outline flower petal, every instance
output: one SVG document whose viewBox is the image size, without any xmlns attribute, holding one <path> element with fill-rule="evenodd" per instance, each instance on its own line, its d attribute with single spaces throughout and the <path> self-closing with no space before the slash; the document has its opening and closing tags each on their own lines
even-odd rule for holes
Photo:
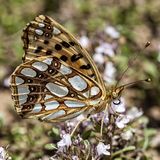
<svg viewBox="0 0 160 160">
<path fill-rule="evenodd" d="M 110 149 L 110 145 L 105 145 L 104 143 L 100 142 L 99 142 L 96 148 L 98 155 L 98 156 L 103 155 L 110 155 L 110 152 L 106 150 L 109 149 Z"/>
<path fill-rule="evenodd" d="M 57 143 L 58 148 L 63 147 L 67 146 L 66 147 L 72 146 L 71 145 L 72 143 L 70 134 L 65 134 L 61 137 L 63 138 Z"/>
</svg>

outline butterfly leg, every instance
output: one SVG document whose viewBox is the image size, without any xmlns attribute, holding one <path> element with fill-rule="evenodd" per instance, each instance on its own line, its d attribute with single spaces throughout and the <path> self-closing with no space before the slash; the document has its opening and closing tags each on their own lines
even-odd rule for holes
<svg viewBox="0 0 160 160">
<path fill-rule="evenodd" d="M 100 136 L 102 140 L 103 132 L 104 120 L 108 110 L 108 104 L 107 104 L 104 111 L 104 116 L 102 118 L 101 122 L 100 135 Z"/>
</svg>

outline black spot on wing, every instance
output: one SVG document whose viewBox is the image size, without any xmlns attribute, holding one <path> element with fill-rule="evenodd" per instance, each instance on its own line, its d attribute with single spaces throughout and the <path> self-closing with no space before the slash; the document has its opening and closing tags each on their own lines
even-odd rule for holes
<svg viewBox="0 0 160 160">
<path fill-rule="evenodd" d="M 40 46 L 38 46 L 36 50 L 33 52 L 37 53 L 42 52 L 40 51 L 44 48 Z"/>
<path fill-rule="evenodd" d="M 80 66 L 80 69 L 90 69 L 91 67 L 91 65 L 89 64 L 85 65 Z"/>
<path fill-rule="evenodd" d="M 65 48 L 69 48 L 70 46 L 67 42 L 63 41 L 61 42 L 62 46 L 64 46 Z"/>
<path fill-rule="evenodd" d="M 51 55 L 52 54 L 52 50 L 47 49 L 49 50 L 46 51 L 46 55 Z"/>
<path fill-rule="evenodd" d="M 71 56 L 71 61 L 74 62 L 75 62 L 82 58 L 84 56 L 81 54 L 76 54 L 78 55 L 75 54 Z"/>
<path fill-rule="evenodd" d="M 67 56 L 63 55 L 59 58 L 63 61 L 66 62 L 68 60 Z"/>
<path fill-rule="evenodd" d="M 58 44 L 56 44 L 55 47 L 56 50 L 58 51 L 62 49 L 62 46 Z"/>
<path fill-rule="evenodd" d="M 49 41 L 48 40 L 44 40 L 44 44 L 49 44 Z"/>
<path fill-rule="evenodd" d="M 76 45 L 75 44 L 75 42 L 72 42 L 72 41 L 68 43 L 72 46 Z"/>
</svg>

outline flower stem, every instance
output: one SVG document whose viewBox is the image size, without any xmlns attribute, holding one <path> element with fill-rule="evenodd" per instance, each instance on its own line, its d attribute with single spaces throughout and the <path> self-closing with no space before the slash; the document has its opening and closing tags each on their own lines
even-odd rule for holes
<svg viewBox="0 0 160 160">
<path fill-rule="evenodd" d="M 129 146 L 125 148 L 114 153 L 113 152 L 112 158 L 113 158 L 122 153 L 135 150 L 136 149 L 135 146 Z"/>
</svg>

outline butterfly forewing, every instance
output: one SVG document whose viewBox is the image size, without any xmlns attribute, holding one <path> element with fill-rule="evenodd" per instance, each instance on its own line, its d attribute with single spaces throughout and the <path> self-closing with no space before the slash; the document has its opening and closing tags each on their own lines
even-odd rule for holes
<svg viewBox="0 0 160 160">
<path fill-rule="evenodd" d="M 29 23 L 24 31 L 22 38 L 24 42 L 25 53 L 24 57 L 24 61 L 26 61 L 40 56 L 53 55 L 69 64 L 71 66 L 81 72 L 85 72 L 85 75 L 90 77 L 96 80 L 102 87 L 105 91 L 105 87 L 102 79 L 96 67 L 96 66 L 90 56 L 86 51 L 87 50 L 83 49 L 76 39 L 64 28 L 59 24 L 51 18 L 47 16 L 39 15 L 41 16 L 36 17 L 35 20 Z"/>
<path fill-rule="evenodd" d="M 19 66 L 17 68 L 11 77 L 11 85 L 12 95 L 17 112 L 22 116 L 27 118 L 36 117 L 44 121 L 54 122 L 63 121 L 77 116 L 85 111 L 89 111 L 99 108 L 103 108 L 105 96 L 106 98 L 105 86 L 95 65 L 89 54 L 84 50 L 75 38 L 58 23 L 49 17 L 41 15 L 30 22 L 25 29 L 22 37 L 25 53 L 23 57 L 23 63 Z"/>
</svg>

